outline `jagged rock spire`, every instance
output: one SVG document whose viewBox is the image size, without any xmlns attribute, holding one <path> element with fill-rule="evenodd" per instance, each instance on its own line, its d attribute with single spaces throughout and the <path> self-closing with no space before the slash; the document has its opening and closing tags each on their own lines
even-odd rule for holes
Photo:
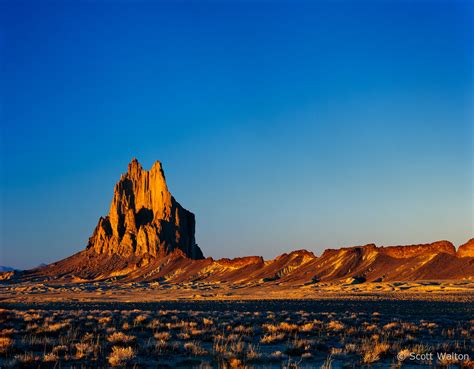
<svg viewBox="0 0 474 369">
<path fill-rule="evenodd" d="M 123 257 L 140 256 L 161 257 L 178 248 L 191 258 L 196 259 L 203 259 L 203 254 L 195 242 L 195 219 L 194 214 L 183 208 L 173 197 L 168 189 L 161 163 L 157 161 L 149 171 L 143 169 L 136 158 L 129 163 L 127 172 L 122 175 L 114 190 L 113 198 L 108 216 L 100 219 L 87 247 L 100 254 L 116 254 Z"/>
</svg>

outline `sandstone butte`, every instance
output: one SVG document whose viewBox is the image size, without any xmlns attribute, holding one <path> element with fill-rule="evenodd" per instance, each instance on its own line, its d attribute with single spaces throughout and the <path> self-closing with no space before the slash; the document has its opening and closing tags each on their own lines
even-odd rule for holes
<svg viewBox="0 0 474 369">
<path fill-rule="evenodd" d="M 123 175 L 115 186 L 113 198 L 108 216 L 100 219 L 87 247 L 99 254 L 119 255 L 123 257 L 137 256 L 162 257 L 179 248 L 186 256 L 192 259 L 203 259 L 203 254 L 195 242 L 195 215 L 184 208 L 174 199 L 168 189 L 161 163 L 157 160 L 150 171 L 144 170 L 137 160 L 133 159 L 128 166 L 128 171 Z"/>
<path fill-rule="evenodd" d="M 440 241 L 421 245 L 377 247 L 373 244 L 325 250 L 319 258 L 311 252 L 302 249 L 281 255 L 272 260 L 266 261 L 259 256 L 215 260 L 209 257 L 205 259 L 195 240 L 195 216 L 179 204 L 169 192 L 161 163 L 157 161 L 149 171 L 143 169 L 137 160 L 133 159 L 115 187 L 109 214 L 100 219 L 85 249 L 65 259 L 43 267 L 21 272 L 11 272 L 0 274 L 0 279 L 12 283 L 26 281 L 157 281 L 169 283 L 195 282 L 240 283 L 250 286 L 289 285 L 300 286 L 327 281 L 342 282 L 352 281 L 361 282 L 438 280 L 474 280 L 474 238 L 457 249 L 450 241 Z"/>
</svg>

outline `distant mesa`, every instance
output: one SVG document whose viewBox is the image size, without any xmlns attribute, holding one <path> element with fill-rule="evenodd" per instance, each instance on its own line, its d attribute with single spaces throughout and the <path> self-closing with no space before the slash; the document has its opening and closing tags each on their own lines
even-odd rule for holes
<svg viewBox="0 0 474 369">
<path fill-rule="evenodd" d="M 143 169 L 137 160 L 133 159 L 115 187 L 109 214 L 100 218 L 85 249 L 61 261 L 26 271 L 11 271 L 0 275 L 0 279 L 9 283 L 20 281 L 59 281 L 64 282 L 105 281 L 156 281 L 160 283 L 185 283 L 194 282 L 239 283 L 245 286 L 307 286 L 329 281 L 344 284 L 360 284 L 370 282 L 474 279 L 474 238 L 456 249 L 450 241 L 439 241 L 428 244 L 378 247 L 374 244 L 325 250 L 319 258 L 305 249 L 283 254 L 272 260 L 265 261 L 261 256 L 250 256 L 231 259 L 219 259 L 205 258 L 195 239 L 195 216 L 179 204 L 169 192 L 161 164 L 158 160 L 149 171 Z"/>
<path fill-rule="evenodd" d="M 0 272 L 9 272 L 17 270 L 17 269 L 12 267 L 6 266 L 0 266 Z"/>
</svg>

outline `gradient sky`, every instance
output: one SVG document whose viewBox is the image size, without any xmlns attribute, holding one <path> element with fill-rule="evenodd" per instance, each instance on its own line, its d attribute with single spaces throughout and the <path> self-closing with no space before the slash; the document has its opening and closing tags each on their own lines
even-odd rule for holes
<svg viewBox="0 0 474 369">
<path fill-rule="evenodd" d="M 473 187 L 473 3 L 469 1 L 405 1 L 259 2 L 117 2 L 113 1 L 69 2 L 0 2 L 1 243 L 0 264 L 24 268 L 54 261 L 83 249 L 100 216 L 108 213 L 114 185 L 133 156 L 149 169 L 155 160 L 162 160 L 170 190 L 179 202 L 197 215 L 197 241 L 207 256 L 230 257 L 257 254 L 270 258 L 288 250 L 306 248 L 320 254 L 324 248 L 363 244 L 392 245 L 429 242 L 445 238 L 459 245 L 474 236 Z"/>
</svg>

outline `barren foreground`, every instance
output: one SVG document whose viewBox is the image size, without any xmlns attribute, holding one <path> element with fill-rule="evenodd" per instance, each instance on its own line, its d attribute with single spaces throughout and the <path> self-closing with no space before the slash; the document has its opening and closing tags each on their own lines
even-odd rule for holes
<svg viewBox="0 0 474 369">
<path fill-rule="evenodd" d="M 367 282 L 359 283 L 352 277 L 341 283 L 325 282 L 300 284 L 275 282 L 230 283 L 197 281 L 177 283 L 161 282 L 115 282 L 105 281 L 74 283 L 63 283 L 56 281 L 46 282 L 0 283 L 0 301 L 32 303 L 39 302 L 100 302 L 151 302 L 171 300 L 239 300 L 286 299 L 341 299 L 372 300 L 385 299 L 398 300 L 455 301 L 474 302 L 474 281 L 468 280 L 440 281 Z"/>
<path fill-rule="evenodd" d="M 18 367 L 45 368 L 126 366 L 131 367 L 194 367 L 198 368 L 215 367 L 279 368 L 284 367 L 351 368 L 367 366 L 378 367 L 437 367 L 441 366 L 472 367 L 474 336 L 474 306 L 470 303 L 457 302 L 302 300 L 268 300 L 264 301 L 216 301 L 137 303 L 38 303 L 34 304 L 4 303 L 0 305 L 0 366 L 4 368 Z"/>
</svg>

